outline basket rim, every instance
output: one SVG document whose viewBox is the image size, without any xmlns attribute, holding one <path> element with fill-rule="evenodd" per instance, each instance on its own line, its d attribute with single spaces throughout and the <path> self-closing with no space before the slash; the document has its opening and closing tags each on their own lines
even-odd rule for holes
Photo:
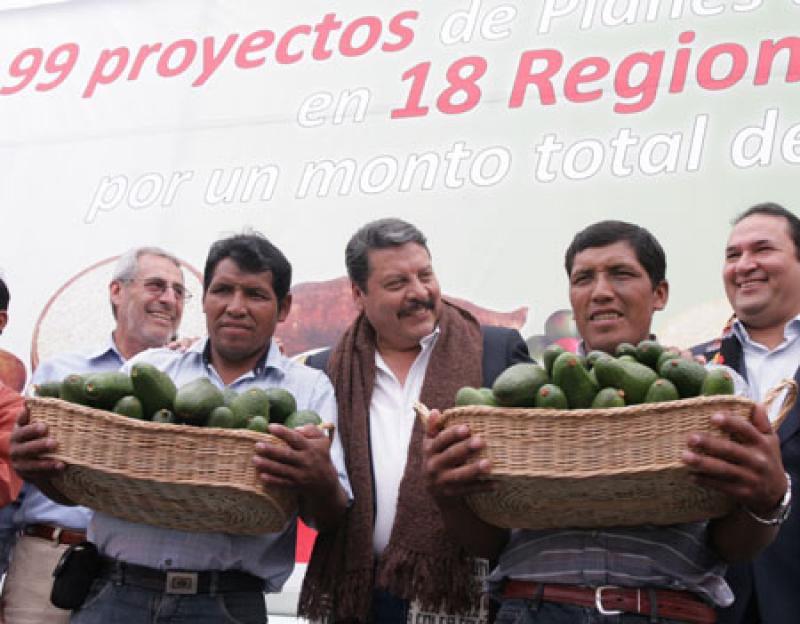
<svg viewBox="0 0 800 624">
<path fill-rule="evenodd" d="M 26 397 L 26 406 L 36 408 L 42 406 L 54 406 L 64 411 L 102 419 L 124 428 L 149 432 L 164 431 L 173 431 L 190 437 L 203 438 L 224 436 L 229 438 L 248 440 L 255 442 L 270 442 L 278 444 L 286 443 L 272 434 L 259 432 L 247 429 L 232 429 L 181 424 L 159 423 L 127 417 L 110 411 L 69 402 L 61 399 L 46 397 Z M 31 413 L 30 423 L 35 422 L 35 414 Z"/>
<path fill-rule="evenodd" d="M 601 416 L 649 414 L 672 411 L 679 408 L 714 405 L 726 406 L 753 407 L 756 403 L 747 397 L 735 395 L 714 395 L 710 396 L 701 396 L 655 403 L 646 403 L 610 408 L 564 409 L 526 407 L 513 407 L 478 405 L 459 406 L 446 409 L 442 414 L 446 424 L 450 418 L 464 414 L 495 416 L 503 414 L 514 416 L 556 416 L 560 418 L 573 418 L 580 419 Z"/>
</svg>

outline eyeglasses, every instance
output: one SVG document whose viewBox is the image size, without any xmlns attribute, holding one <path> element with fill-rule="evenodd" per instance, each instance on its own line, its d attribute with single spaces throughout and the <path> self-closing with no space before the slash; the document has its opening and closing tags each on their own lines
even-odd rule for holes
<svg viewBox="0 0 800 624">
<path fill-rule="evenodd" d="M 155 297 L 159 297 L 163 295 L 168 288 L 171 288 L 177 301 L 187 301 L 191 299 L 192 295 L 182 284 L 175 282 L 170 283 L 163 279 L 159 278 L 132 278 L 124 281 L 131 282 L 140 282 L 148 293 Z"/>
</svg>

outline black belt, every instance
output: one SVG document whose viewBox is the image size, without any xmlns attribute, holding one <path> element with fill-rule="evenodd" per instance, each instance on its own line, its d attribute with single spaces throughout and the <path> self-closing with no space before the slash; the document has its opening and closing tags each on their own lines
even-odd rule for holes
<svg viewBox="0 0 800 624">
<path fill-rule="evenodd" d="M 219 571 L 215 570 L 207 571 L 161 570 L 114 560 L 103 557 L 99 577 L 108 579 L 115 583 L 137 587 L 168 594 L 181 594 L 186 595 L 255 591 L 264 592 L 264 580 L 245 572 L 235 570 Z"/>
</svg>

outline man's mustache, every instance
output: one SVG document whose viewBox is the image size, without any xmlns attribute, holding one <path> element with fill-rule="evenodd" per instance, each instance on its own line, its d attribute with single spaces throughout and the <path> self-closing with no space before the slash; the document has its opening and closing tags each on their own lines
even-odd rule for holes
<svg viewBox="0 0 800 624">
<path fill-rule="evenodd" d="M 426 300 L 412 300 L 397 313 L 399 318 L 410 316 L 417 312 L 420 308 L 432 311 L 435 309 L 435 302 L 433 298 L 430 298 Z"/>
</svg>

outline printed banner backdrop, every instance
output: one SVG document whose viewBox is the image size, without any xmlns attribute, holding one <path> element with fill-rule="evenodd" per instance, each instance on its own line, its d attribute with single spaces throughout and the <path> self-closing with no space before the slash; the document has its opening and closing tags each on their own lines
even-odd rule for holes
<svg viewBox="0 0 800 624">
<path fill-rule="evenodd" d="M 76 0 L 0 12 L 0 200 L 4 216 L 0 265 L 12 291 L 11 320 L 0 345 L 30 365 L 34 327 L 54 295 L 74 277 L 137 244 L 159 244 L 198 269 L 215 238 L 250 227 L 266 233 L 294 262 L 296 284 L 333 280 L 344 274 L 343 248 L 351 233 L 369 219 L 395 215 L 416 223 L 428 236 L 443 291 L 495 312 L 526 311 L 519 323 L 525 336 L 545 335 L 548 316 L 569 306 L 562 254 L 576 230 L 602 217 L 632 220 L 649 228 L 665 245 L 672 291 L 655 328 L 675 342 L 691 343 L 718 331 L 728 314 L 719 275 L 730 218 L 752 203 L 773 200 L 797 210 L 800 151 L 800 38 L 800 0 L 476 0 L 378 3 L 356 0 L 335 6 L 320 0 L 286 4 L 225 0 L 122 1 Z M 91 340 L 84 327 L 104 333 L 110 325 L 102 275 L 93 281 L 101 293 L 64 289 L 60 295 L 85 302 L 55 319 L 58 348 Z M 201 308 L 197 304 L 188 312 L 187 331 L 203 331 Z"/>
</svg>

